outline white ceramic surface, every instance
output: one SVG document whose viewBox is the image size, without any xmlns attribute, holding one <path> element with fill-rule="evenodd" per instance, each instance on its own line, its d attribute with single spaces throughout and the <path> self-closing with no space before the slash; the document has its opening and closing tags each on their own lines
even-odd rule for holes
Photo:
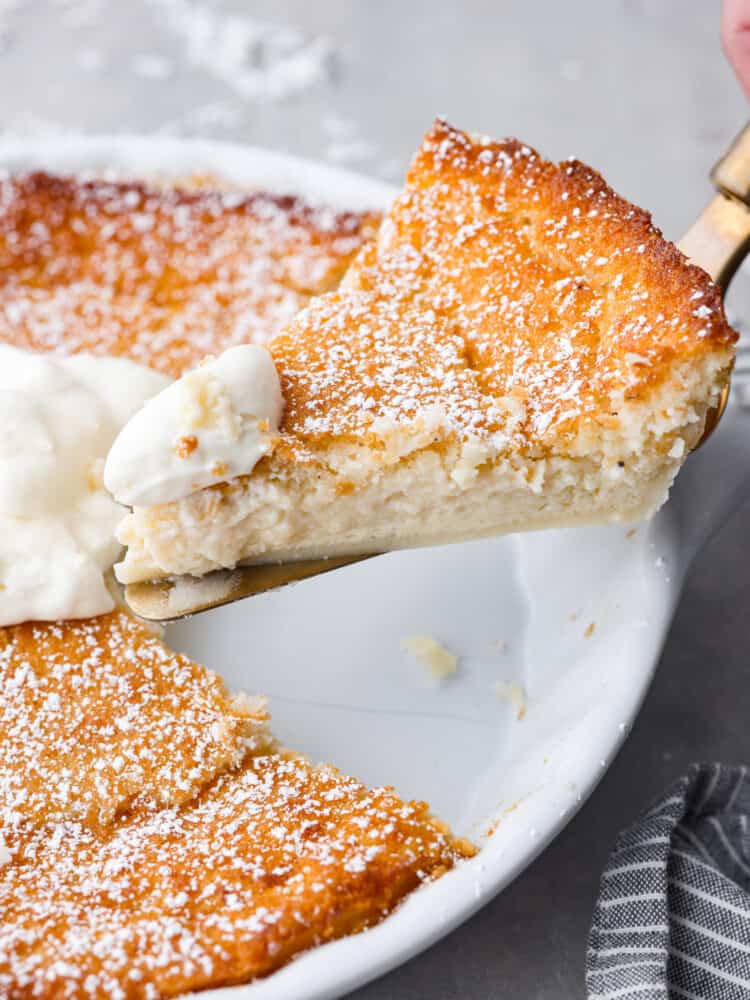
<svg viewBox="0 0 750 1000">
<path fill-rule="evenodd" d="M 404 795 L 427 799 L 458 833 L 474 837 L 484 845 L 477 857 L 412 895 L 389 919 L 366 933 L 313 950 L 263 982 L 202 994 L 212 998 L 293 1000 L 338 997 L 423 950 L 474 912 L 523 870 L 568 821 L 601 778 L 631 726 L 653 674 L 687 565 L 699 544 L 729 511 L 750 466 L 750 436 L 743 410 L 732 405 L 711 444 L 690 458 L 669 504 L 649 525 L 550 532 L 385 556 L 173 626 L 167 639 L 223 674 L 231 686 L 269 694 L 275 732 L 292 746 L 374 784 L 391 783 Z M 393 191 L 377 182 L 282 155 L 216 143 L 123 136 L 0 143 L 0 165 L 12 170 L 36 166 L 59 171 L 109 168 L 137 175 L 208 170 L 242 186 L 262 186 L 348 207 L 386 206 Z M 461 656 L 459 674 L 438 686 L 399 648 L 402 637 L 422 631 L 433 634 Z M 498 680 L 517 680 L 525 686 L 529 705 L 522 721 L 493 691 Z"/>
</svg>

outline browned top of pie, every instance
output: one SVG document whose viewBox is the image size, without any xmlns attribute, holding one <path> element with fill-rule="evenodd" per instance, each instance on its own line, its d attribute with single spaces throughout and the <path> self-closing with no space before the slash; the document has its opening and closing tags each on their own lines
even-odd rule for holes
<svg viewBox="0 0 750 1000">
<path fill-rule="evenodd" d="M 36 996 L 153 998 L 252 979 L 272 972 L 298 952 L 378 922 L 404 895 L 424 881 L 437 876 L 473 850 L 466 844 L 453 842 L 443 827 L 431 819 L 425 803 L 405 803 L 387 789 L 368 790 L 329 767 L 317 768 L 300 759 L 270 754 L 248 757 L 240 770 L 223 775 L 200 796 L 179 809 L 143 813 L 136 809 L 99 834 L 76 822 L 49 829 L 19 828 L 5 837 L 14 859 L 0 871 L 0 994 L 8 999 Z"/>
<path fill-rule="evenodd" d="M 40 173 L 13 176 L 0 182 L 0 341 L 35 350 L 123 355 L 176 377 L 204 356 L 243 342 L 262 343 L 282 328 L 313 295 L 336 287 L 348 263 L 378 222 L 376 215 L 310 207 L 297 198 L 258 193 L 248 195 L 215 190 L 149 186 L 135 181 L 83 180 Z"/>
<path fill-rule="evenodd" d="M 220 679 L 213 672 L 169 649 L 150 631 L 124 611 L 91 619 L 58 623 L 29 623 L 0 630 L 0 833 L 25 822 L 44 824 L 78 819 L 96 828 L 107 825 L 136 802 L 144 809 L 175 805 L 190 799 L 218 774 L 239 764 L 249 747 L 271 743 L 264 731 L 264 713 L 243 699 L 231 699 Z"/>
<path fill-rule="evenodd" d="M 366 790 L 359 782 L 277 750 L 265 727 L 265 713 L 248 699 L 230 701 L 216 675 L 171 650 L 124 612 L 85 621 L 21 626 L 0 630 L 0 745 L 0 996 L 11 998 L 38 996 L 155 998 L 271 973 L 299 951 L 378 922 L 408 892 L 474 852 L 470 845 L 454 840 L 423 803 L 405 802 L 388 789 Z"/>
<path fill-rule="evenodd" d="M 682 368 L 714 360 L 722 378 L 728 374 L 735 335 L 725 317 L 719 291 L 704 272 L 693 265 L 653 226 L 650 216 L 614 193 L 594 170 L 574 160 L 554 164 L 516 140 L 493 141 L 472 137 L 440 120 L 427 135 L 412 164 L 404 190 L 383 222 L 377 239 L 363 248 L 338 291 L 313 301 L 270 345 L 282 378 L 286 407 L 282 432 L 291 449 L 326 448 L 333 440 L 359 437 L 378 427 L 377 420 L 406 425 L 431 406 L 442 407 L 442 431 L 464 438 L 501 432 L 517 449 L 562 451 L 582 432 L 617 419 L 622 404 L 653 399 L 655 391 Z"/>
</svg>

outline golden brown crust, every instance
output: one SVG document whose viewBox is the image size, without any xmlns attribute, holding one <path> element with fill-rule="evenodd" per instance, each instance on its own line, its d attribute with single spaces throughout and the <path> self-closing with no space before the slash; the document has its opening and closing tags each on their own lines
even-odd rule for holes
<svg viewBox="0 0 750 1000">
<path fill-rule="evenodd" d="M 32 172 L 0 181 L 0 340 L 39 351 L 82 351 L 125 356 L 176 376 L 206 355 L 240 342 L 263 342 L 280 329 L 314 294 L 334 288 L 354 254 L 379 221 L 375 215 L 309 207 L 297 198 L 258 193 L 246 195 L 223 191 L 152 187 L 137 181 L 88 180 Z"/>
<path fill-rule="evenodd" d="M 270 343 L 288 403 L 282 428 L 284 453 L 301 456 L 371 431 L 380 420 L 408 425 L 416 413 L 442 399 L 448 432 L 460 439 L 503 434 L 516 452 L 564 454 L 578 436 L 617 417 L 622 402 L 646 401 L 683 365 L 699 364 L 711 355 L 728 375 L 736 333 L 727 324 L 718 288 L 655 229 L 649 215 L 615 194 L 593 170 L 575 161 L 553 164 L 516 140 L 496 142 L 472 137 L 438 120 L 415 157 L 404 190 L 383 223 L 378 238 L 362 250 L 338 292 L 319 298 Z"/>
</svg>

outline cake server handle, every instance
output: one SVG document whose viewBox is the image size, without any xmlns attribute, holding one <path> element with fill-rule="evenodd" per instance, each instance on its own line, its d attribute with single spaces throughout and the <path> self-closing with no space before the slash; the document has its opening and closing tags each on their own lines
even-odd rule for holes
<svg viewBox="0 0 750 1000">
<path fill-rule="evenodd" d="M 711 171 L 711 179 L 717 192 L 679 243 L 679 247 L 691 261 L 707 272 L 725 294 L 735 273 L 750 250 L 750 123 L 748 123 L 733 141 L 727 151 Z M 718 403 L 707 415 L 704 432 L 696 448 L 703 444 L 713 433 L 726 408 L 730 387 L 728 383 L 724 388 Z"/>
<path fill-rule="evenodd" d="M 750 468 L 750 430 L 746 400 L 747 367 L 740 362 L 734 373 L 736 404 L 731 407 L 712 446 L 691 457 L 680 472 L 671 504 L 682 524 L 684 569 L 688 566 L 699 549 L 746 498 Z M 735 273 L 750 250 L 750 123 L 739 134 L 711 172 L 711 179 L 717 192 L 679 244 L 681 249 L 692 261 L 706 270 L 725 293 Z M 702 443 L 713 433 L 727 406 L 730 386 L 726 386 L 718 405 L 707 417 Z"/>
<path fill-rule="evenodd" d="M 692 261 L 707 271 L 719 287 L 725 292 L 738 268 L 750 250 L 750 122 L 735 139 L 711 172 L 711 179 L 717 192 L 679 243 L 680 248 Z"/>
</svg>

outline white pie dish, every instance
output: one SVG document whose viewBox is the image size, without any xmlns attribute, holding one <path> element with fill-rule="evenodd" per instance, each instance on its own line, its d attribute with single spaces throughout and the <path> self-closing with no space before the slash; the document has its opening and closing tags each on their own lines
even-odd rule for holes
<svg viewBox="0 0 750 1000">
<path fill-rule="evenodd" d="M 742 409 L 731 405 L 710 445 L 689 459 L 669 504 L 650 524 L 549 532 L 381 557 L 169 627 L 168 641 L 220 672 L 232 687 L 269 694 L 275 733 L 291 746 L 373 784 L 390 783 L 406 797 L 425 798 L 455 831 L 483 841 L 479 856 L 414 894 L 378 928 L 307 953 L 273 976 L 252 985 L 209 991 L 205 997 L 318 999 L 343 995 L 423 950 L 478 909 L 526 867 L 567 822 L 606 770 L 632 723 L 651 680 L 690 557 L 708 532 L 722 520 L 745 477 L 750 441 Z M 0 142 L 0 166 L 12 170 L 36 167 L 59 172 L 112 169 L 122 174 L 178 176 L 204 170 L 242 187 L 261 187 L 350 208 L 385 207 L 394 193 L 390 187 L 357 175 L 275 153 L 204 141 L 120 136 Z M 399 648 L 402 638 L 416 632 L 433 634 L 462 657 L 458 675 L 438 686 Z M 528 708 L 522 721 L 493 691 L 496 680 L 520 680 L 528 694 Z"/>
</svg>

